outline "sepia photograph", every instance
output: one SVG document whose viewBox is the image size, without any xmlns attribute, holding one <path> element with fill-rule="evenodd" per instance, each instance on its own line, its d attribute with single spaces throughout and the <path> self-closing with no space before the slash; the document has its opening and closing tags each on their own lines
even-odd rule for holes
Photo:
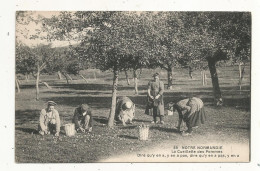
<svg viewBox="0 0 260 171">
<path fill-rule="evenodd" d="M 15 88 L 15 136 L 15 163 L 132 163 L 221 162 L 250 162 L 251 107 L 251 41 L 252 19 L 251 12 L 224 11 L 40 11 L 25 10 L 15 12 Z"/>
</svg>

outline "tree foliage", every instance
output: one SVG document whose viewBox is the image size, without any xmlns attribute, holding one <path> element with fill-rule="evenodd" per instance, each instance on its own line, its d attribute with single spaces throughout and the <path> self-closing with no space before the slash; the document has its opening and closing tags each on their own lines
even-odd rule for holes
<svg viewBox="0 0 260 171">
<path fill-rule="evenodd" d="M 214 56 L 214 53 L 220 49 L 227 54 L 227 59 L 235 60 L 240 59 L 242 54 L 246 58 L 250 58 L 251 31 L 251 18 L 250 13 L 232 12 L 233 13 L 227 12 L 192 12 L 187 14 L 185 20 L 185 27 L 191 28 L 185 32 L 188 37 L 190 37 L 191 43 L 188 44 L 189 50 L 189 56 L 193 58 L 198 59 L 201 61 L 205 60 Z M 224 59 L 215 59 L 218 61 Z"/>
<path fill-rule="evenodd" d="M 27 46 L 25 46 L 21 44 L 17 44 L 16 47 L 16 73 L 24 74 L 24 75 L 33 73 L 36 69 L 36 65 L 37 61 L 33 54 L 29 52 L 32 50 Z"/>
<path fill-rule="evenodd" d="M 42 31 L 48 33 L 45 38 L 47 40 L 66 40 L 78 42 L 77 46 L 65 52 L 60 53 L 53 58 L 51 63 L 50 70 L 63 70 L 75 74 L 82 68 L 91 66 L 103 70 L 110 70 L 116 73 L 131 69 L 135 70 L 146 67 L 152 68 L 156 67 L 160 67 L 168 70 L 174 66 L 198 68 L 205 68 L 210 60 L 212 74 L 214 75 L 216 62 L 223 60 L 230 60 L 236 62 L 245 62 L 250 61 L 251 49 L 251 14 L 246 12 L 131 12 L 109 11 L 89 11 L 83 12 L 79 11 L 77 12 L 60 12 L 60 15 L 42 19 Z M 27 14 L 22 12 L 17 14 L 18 18 Z M 28 20 L 36 20 L 29 17 Z M 68 61 L 62 63 L 59 61 Z"/>
<path fill-rule="evenodd" d="M 116 64 L 117 69 L 128 68 L 157 67 L 167 68 L 167 65 L 180 66 L 188 66 L 193 65 L 197 68 L 206 66 L 200 66 L 202 61 L 206 61 L 206 58 L 212 57 L 215 52 L 220 49 L 228 54 L 229 59 L 236 61 L 239 60 L 250 60 L 251 22 L 250 13 L 232 12 L 159 12 L 106 12 L 98 11 L 96 12 L 61 12 L 61 15 L 45 20 L 45 29 L 52 33 L 49 37 L 62 40 L 66 38 L 76 40 L 81 42 L 82 56 L 86 54 L 91 54 L 92 61 L 96 66 L 103 70 L 112 69 L 110 68 Z"/>
</svg>

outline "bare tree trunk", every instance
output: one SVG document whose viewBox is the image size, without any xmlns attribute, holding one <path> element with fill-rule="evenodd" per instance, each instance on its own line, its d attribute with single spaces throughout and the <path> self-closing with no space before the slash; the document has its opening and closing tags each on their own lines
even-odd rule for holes
<svg viewBox="0 0 260 171">
<path fill-rule="evenodd" d="M 140 80 L 141 79 L 142 71 L 143 71 L 141 67 L 140 70 L 138 78 Z"/>
<path fill-rule="evenodd" d="M 36 100 L 39 100 L 39 81 L 40 77 L 39 79 L 40 75 L 40 69 L 38 64 L 37 66 L 37 70 L 36 83 Z"/>
<path fill-rule="evenodd" d="M 25 77 L 26 82 L 30 81 L 29 80 L 29 74 L 26 74 Z"/>
<path fill-rule="evenodd" d="M 48 89 L 52 89 L 51 85 L 50 87 L 46 82 L 39 82 L 45 85 Z"/>
<path fill-rule="evenodd" d="M 208 59 L 208 64 L 211 76 L 213 88 L 215 99 L 216 105 L 219 106 L 223 104 L 222 96 L 221 91 L 219 85 L 218 77 L 215 64 L 216 64 L 216 61 L 213 59 Z"/>
<path fill-rule="evenodd" d="M 241 61 L 238 66 L 239 66 L 239 78 L 241 78 L 241 70 L 242 72 L 241 68 L 241 64 L 242 66 Z"/>
<path fill-rule="evenodd" d="M 94 80 L 96 80 L 96 75 L 95 71 L 93 72 Z"/>
<path fill-rule="evenodd" d="M 167 89 L 172 89 L 172 83 L 173 79 L 172 75 L 173 71 L 171 64 L 170 66 L 168 66 L 167 70 L 168 84 Z"/>
<path fill-rule="evenodd" d="M 73 80 L 71 76 L 67 73 L 66 72 L 67 77 L 72 81 Z"/>
<path fill-rule="evenodd" d="M 191 67 L 189 65 L 188 69 L 189 69 L 188 73 L 189 71 L 189 76 L 192 80 L 193 78 L 192 73 L 193 71 Z"/>
<path fill-rule="evenodd" d="M 17 77 L 15 77 L 16 86 L 17 90 L 17 93 L 20 93 L 20 87 Z"/>
<path fill-rule="evenodd" d="M 62 76 L 60 71 L 57 72 L 59 80 L 62 80 Z"/>
<path fill-rule="evenodd" d="M 242 78 L 243 80 L 245 66 L 244 65 L 242 69 L 241 65 L 242 67 L 242 62 L 240 62 L 239 65 L 239 82 L 240 92 L 242 89 Z"/>
<path fill-rule="evenodd" d="M 62 73 L 64 76 L 67 82 L 67 84 L 69 84 L 69 80 L 66 74 L 67 73 Z"/>
<path fill-rule="evenodd" d="M 206 74 L 205 70 L 202 70 L 201 72 L 202 84 L 203 86 L 207 85 Z"/>
<path fill-rule="evenodd" d="M 204 74 L 204 69 L 203 71 L 202 69 L 201 74 L 202 85 L 205 86 L 205 84 L 204 77 L 205 79 Z"/>
<path fill-rule="evenodd" d="M 242 71 L 241 67 L 242 63 L 240 62 L 238 66 L 239 68 L 239 82 L 240 92 L 241 90 L 241 81 Z"/>
<path fill-rule="evenodd" d="M 241 84 L 245 73 L 245 64 L 242 69 L 241 78 Z"/>
<path fill-rule="evenodd" d="M 19 79 L 17 79 L 18 84 L 21 85 L 21 83 Z"/>
<path fill-rule="evenodd" d="M 125 70 L 125 74 L 127 82 L 127 85 L 130 85 L 130 81 L 128 75 L 127 70 Z"/>
<path fill-rule="evenodd" d="M 88 83 L 87 79 L 81 74 L 79 75 L 84 81 L 85 79 L 86 83 Z"/>
<path fill-rule="evenodd" d="M 117 92 L 118 78 L 118 72 L 117 70 L 115 71 L 114 72 L 113 84 L 112 93 L 112 103 L 110 112 L 108 122 L 108 127 L 113 127 L 114 125 L 114 119 L 115 115 L 116 103 Z"/>
<path fill-rule="evenodd" d="M 207 79 L 206 72 L 207 71 L 203 70 L 204 83 L 204 85 L 207 85 Z"/>
<path fill-rule="evenodd" d="M 138 95 L 138 84 L 137 71 L 135 70 L 133 70 L 134 83 L 135 91 L 135 95 Z"/>
</svg>

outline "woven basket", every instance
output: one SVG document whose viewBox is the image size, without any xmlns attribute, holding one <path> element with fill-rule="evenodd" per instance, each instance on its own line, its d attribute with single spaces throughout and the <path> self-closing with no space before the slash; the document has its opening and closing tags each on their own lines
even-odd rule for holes
<svg viewBox="0 0 260 171">
<path fill-rule="evenodd" d="M 66 136 L 70 136 L 68 137 L 73 136 L 74 136 L 76 132 L 75 128 L 75 124 L 71 123 L 67 124 L 64 125 Z"/>
<path fill-rule="evenodd" d="M 173 115 L 173 111 L 167 110 L 167 115 Z"/>
<path fill-rule="evenodd" d="M 149 127 L 147 126 L 145 127 L 139 127 L 139 140 L 143 140 L 141 141 L 145 140 L 148 140 L 149 136 Z"/>
</svg>

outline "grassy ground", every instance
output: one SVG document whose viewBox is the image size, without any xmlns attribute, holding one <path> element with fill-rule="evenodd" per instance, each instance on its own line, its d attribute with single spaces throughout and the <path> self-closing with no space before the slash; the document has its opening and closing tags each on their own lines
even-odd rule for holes
<svg viewBox="0 0 260 171">
<path fill-rule="evenodd" d="M 212 85 L 209 73 L 207 73 L 208 79 L 206 87 L 201 85 L 200 75 L 200 71 L 194 71 L 194 79 L 189 79 L 187 70 L 179 69 L 174 70 L 174 86 L 173 90 L 166 90 L 164 94 L 165 104 L 171 101 L 175 102 L 191 95 L 199 97 L 204 101 L 207 115 L 207 122 L 201 127 L 195 130 L 193 135 L 189 137 L 183 137 L 178 133 L 174 127 L 178 118 L 176 114 L 172 116 L 165 116 L 165 125 L 154 125 L 150 124 L 151 116 L 144 115 L 146 91 L 147 84 L 153 70 L 144 70 L 139 85 L 139 95 L 134 95 L 133 80 L 129 86 L 126 83 L 124 74 L 122 72 L 119 79 L 118 95 L 121 96 L 125 95 L 131 98 L 136 105 L 137 109 L 134 124 L 124 127 L 120 124 L 111 129 L 107 128 L 106 124 L 111 104 L 111 96 L 112 74 L 109 72 L 99 72 L 96 70 L 89 70 L 83 73 L 88 80 L 88 84 L 74 75 L 74 79 L 68 86 L 65 80 L 57 80 L 56 76 L 43 75 L 41 79 L 49 83 L 52 89 L 40 86 L 41 93 L 39 102 L 35 100 L 35 95 L 34 80 L 27 81 L 21 79 L 21 93 L 16 94 L 15 125 L 15 154 L 16 162 L 26 163 L 59 162 L 96 162 L 120 155 L 140 152 L 145 149 L 173 143 L 176 145 L 190 142 L 194 145 L 198 144 L 217 143 L 240 143 L 249 146 L 250 130 L 250 69 L 246 67 L 246 74 L 243 81 L 242 91 L 239 91 L 238 82 L 238 67 L 223 67 L 218 69 L 220 85 L 224 99 L 224 106 L 220 108 L 213 107 Z M 40 109 L 44 108 L 47 100 L 54 100 L 58 105 L 56 108 L 59 112 L 63 124 L 71 122 L 74 108 L 83 103 L 87 103 L 93 108 L 94 122 L 94 128 L 92 133 L 78 134 L 74 137 L 66 137 L 63 129 L 59 138 L 53 137 L 53 135 L 43 136 L 37 134 L 37 128 Z M 139 141 L 137 126 L 143 123 L 150 125 L 150 141 Z M 166 76 L 166 72 L 157 69 L 161 74 L 162 80 L 167 83 Z M 94 71 L 97 79 L 94 79 Z"/>
</svg>

